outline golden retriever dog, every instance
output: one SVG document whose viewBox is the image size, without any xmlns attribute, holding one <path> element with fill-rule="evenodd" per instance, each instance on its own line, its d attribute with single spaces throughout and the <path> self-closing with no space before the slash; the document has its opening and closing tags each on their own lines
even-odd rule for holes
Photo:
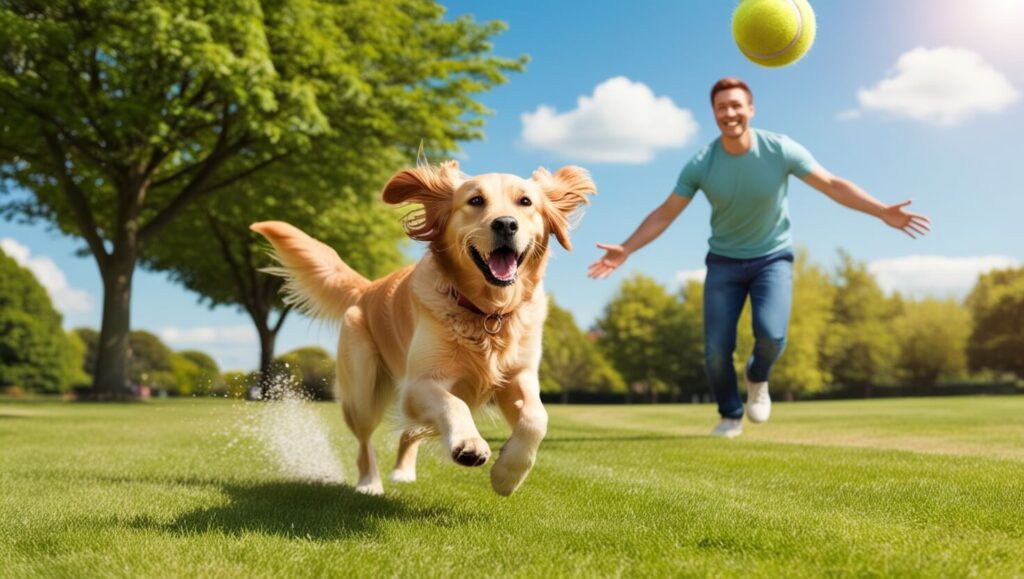
<svg viewBox="0 0 1024 579">
<path fill-rule="evenodd" d="M 281 268 L 273 272 L 288 278 L 286 300 L 317 316 L 341 322 L 337 361 L 337 391 L 345 422 L 359 440 L 357 492 L 381 495 L 383 487 L 371 438 L 391 403 L 397 399 L 407 424 L 401 435 L 392 482 L 415 481 L 417 447 L 425 437 L 437 435 L 455 463 L 471 467 L 486 464 L 492 452 L 473 421 L 472 411 L 493 399 L 512 429 L 490 473 L 492 487 L 499 495 L 511 495 L 522 483 L 533 466 L 549 420 L 540 400 L 538 373 L 541 357 L 541 335 L 548 304 L 542 283 L 552 234 L 563 247 L 570 250 L 569 229 L 574 214 L 597 191 L 586 170 L 569 165 L 552 174 L 540 168 L 528 180 L 511 174 L 463 175 L 454 161 L 397 172 L 384 187 L 381 198 L 388 204 L 416 204 L 404 222 L 410 238 L 430 244 L 422 260 L 372 282 L 347 266 L 331 248 L 283 222 L 258 222 L 251 227 L 270 241 Z"/>
</svg>

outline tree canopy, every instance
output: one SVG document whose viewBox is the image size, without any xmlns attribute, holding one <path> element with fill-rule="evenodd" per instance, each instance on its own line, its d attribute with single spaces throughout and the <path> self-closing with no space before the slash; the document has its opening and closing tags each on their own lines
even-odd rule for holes
<svg viewBox="0 0 1024 579">
<path fill-rule="evenodd" d="M 14 386 L 26 391 L 58 393 L 67 389 L 82 377 L 80 368 L 85 350 L 80 341 L 73 342 L 62 328 L 62 316 L 53 306 L 47 292 L 31 272 L 0 250 L 0 390 Z"/>
<path fill-rule="evenodd" d="M 985 369 L 1002 372 L 1012 372 L 1018 377 L 1024 377 L 1024 267 L 992 271 L 983 275 L 967 298 L 967 304 L 973 317 L 974 325 L 969 341 L 968 354 L 971 367 L 978 370 Z"/>
<path fill-rule="evenodd" d="M 162 232 L 192 204 L 217 195 L 237 193 L 240 184 L 284 165 L 295 174 L 331 175 L 336 166 L 309 152 L 352 150 L 369 160 L 388 147 L 409 158 L 421 141 L 429 151 L 455 150 L 459 141 L 479 137 L 484 109 L 473 96 L 505 81 L 505 73 L 521 69 L 525 61 L 491 55 L 491 38 L 503 29 L 502 23 L 477 23 L 467 17 L 445 20 L 443 8 L 430 0 L 315 0 L 206 2 L 197 0 L 59 0 L 31 3 L 2 0 L 0 4 L 0 183 L 9 199 L 0 209 L 7 217 L 44 220 L 70 235 L 81 237 L 98 264 L 105 288 L 95 381 L 99 389 L 118 397 L 127 388 L 131 289 L 134 267 Z"/>
<path fill-rule="evenodd" d="M 549 296 L 549 307 L 543 333 L 543 348 L 540 374 L 542 391 L 562 393 L 562 403 L 568 403 L 571 391 L 594 392 L 625 392 L 625 381 L 601 353 L 595 342 L 580 329 L 569 311 L 557 305 L 553 298 Z"/>
</svg>

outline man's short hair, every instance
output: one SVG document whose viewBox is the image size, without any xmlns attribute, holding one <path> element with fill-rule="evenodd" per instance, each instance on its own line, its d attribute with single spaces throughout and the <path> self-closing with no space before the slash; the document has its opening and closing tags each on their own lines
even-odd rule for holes
<svg viewBox="0 0 1024 579">
<path fill-rule="evenodd" d="M 719 92 L 726 90 L 737 88 L 741 89 L 747 93 L 749 101 L 752 105 L 753 101 L 753 97 L 752 92 L 746 83 L 738 78 L 730 77 L 726 77 L 716 82 L 712 87 L 710 96 L 712 105 L 714 104 L 715 95 Z"/>
</svg>

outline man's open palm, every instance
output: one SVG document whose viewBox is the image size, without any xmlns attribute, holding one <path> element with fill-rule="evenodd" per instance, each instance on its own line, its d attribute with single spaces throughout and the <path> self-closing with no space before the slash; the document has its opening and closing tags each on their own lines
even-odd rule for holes
<svg viewBox="0 0 1024 579">
<path fill-rule="evenodd" d="M 589 266 L 588 273 L 588 277 L 596 279 L 602 279 L 608 276 L 628 258 L 629 253 L 622 245 L 617 245 L 598 243 L 597 247 L 606 251 L 604 256 Z"/>
<path fill-rule="evenodd" d="M 915 238 L 920 235 L 924 235 L 930 231 L 930 219 L 922 215 L 910 212 L 903 209 L 911 203 L 911 199 L 903 202 L 888 206 L 883 211 L 881 217 L 885 223 L 894 228 L 899 229 L 911 237 Z"/>
</svg>

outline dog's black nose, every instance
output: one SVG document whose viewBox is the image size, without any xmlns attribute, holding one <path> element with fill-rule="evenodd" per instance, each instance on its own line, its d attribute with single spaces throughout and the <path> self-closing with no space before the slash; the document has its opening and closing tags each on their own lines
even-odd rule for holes
<svg viewBox="0 0 1024 579">
<path fill-rule="evenodd" d="M 500 217 L 493 220 L 491 225 L 492 231 L 500 236 L 510 237 L 515 234 L 518 228 L 518 224 L 515 218 L 511 217 Z"/>
</svg>

